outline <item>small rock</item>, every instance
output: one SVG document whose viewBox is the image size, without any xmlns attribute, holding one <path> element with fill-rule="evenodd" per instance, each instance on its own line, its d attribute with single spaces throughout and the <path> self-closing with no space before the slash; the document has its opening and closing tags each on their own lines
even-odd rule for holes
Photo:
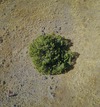
<svg viewBox="0 0 100 107">
<path fill-rule="evenodd" d="M 68 22 L 65 22 L 65 24 L 68 24 Z"/>
<path fill-rule="evenodd" d="M 58 31 L 55 32 L 58 33 Z"/>
<path fill-rule="evenodd" d="M 15 105 L 13 105 L 13 107 L 18 107 Z"/>
<path fill-rule="evenodd" d="M 58 2 L 58 0 L 55 0 L 55 2 Z"/>
<path fill-rule="evenodd" d="M 0 44 L 3 43 L 3 39 L 4 38 L 0 37 Z"/>
<path fill-rule="evenodd" d="M 44 32 L 45 28 L 46 27 L 42 27 L 42 31 L 41 29 L 42 35 L 45 35 L 45 30 Z"/>
<path fill-rule="evenodd" d="M 52 90 L 52 87 L 50 85 L 49 89 Z"/>
<path fill-rule="evenodd" d="M 0 83 L 1 85 L 1 81 L 0 79 Z"/>
<path fill-rule="evenodd" d="M 10 78 L 13 78 L 13 76 L 10 76 Z"/>
<path fill-rule="evenodd" d="M 49 23 L 52 23 L 50 20 Z"/>
<path fill-rule="evenodd" d="M 8 30 L 6 33 L 6 36 L 9 36 L 10 34 Z"/>
<path fill-rule="evenodd" d="M 26 52 L 27 55 L 28 51 L 28 49 Z"/>
<path fill-rule="evenodd" d="M 4 26 L 3 29 L 4 30 L 5 30 Z"/>
<path fill-rule="evenodd" d="M 45 75 L 44 77 L 44 80 L 48 79 Z"/>
<path fill-rule="evenodd" d="M 54 27 L 57 28 L 57 26 Z"/>
<path fill-rule="evenodd" d="M 51 77 L 51 79 L 54 79 L 54 77 Z"/>
<path fill-rule="evenodd" d="M 13 6 L 16 7 L 16 5 Z"/>
<path fill-rule="evenodd" d="M 13 92 L 9 90 L 8 95 L 9 97 L 13 97 L 18 95 L 18 94 Z"/>
<path fill-rule="evenodd" d="M 21 87 L 25 86 L 23 85 L 25 84 L 21 84 Z"/>
<path fill-rule="evenodd" d="M 12 59 L 10 61 L 12 64 Z"/>
<path fill-rule="evenodd" d="M 7 82 L 3 81 L 3 85 L 7 84 L 5 83 Z"/>
<path fill-rule="evenodd" d="M 37 21 L 41 21 L 41 19 L 40 19 Z"/>
<path fill-rule="evenodd" d="M 0 64 L 0 68 L 4 67 L 2 66 L 4 65 Z"/>
<path fill-rule="evenodd" d="M 7 64 L 6 63 L 6 67 L 9 67 L 11 65 Z"/>
<path fill-rule="evenodd" d="M 4 64 L 6 60 L 4 58 L 2 61 L 2 64 Z"/>
<path fill-rule="evenodd" d="M 55 97 L 55 93 L 51 92 L 53 93 L 51 93 L 52 97 Z"/>
<path fill-rule="evenodd" d="M 61 27 L 59 27 L 59 30 L 61 30 Z"/>
<path fill-rule="evenodd" d="M 55 90 L 57 87 L 58 86 L 55 86 Z"/>
<path fill-rule="evenodd" d="M 45 30 L 45 27 L 42 27 L 42 30 Z"/>
<path fill-rule="evenodd" d="M 83 1 L 86 2 L 86 0 Z"/>
<path fill-rule="evenodd" d="M 21 107 L 21 105 L 17 105 L 17 107 Z"/>
<path fill-rule="evenodd" d="M 43 30 L 42 35 L 45 35 L 45 32 Z"/>
<path fill-rule="evenodd" d="M 16 30 L 18 27 L 19 26 L 16 26 Z"/>
</svg>

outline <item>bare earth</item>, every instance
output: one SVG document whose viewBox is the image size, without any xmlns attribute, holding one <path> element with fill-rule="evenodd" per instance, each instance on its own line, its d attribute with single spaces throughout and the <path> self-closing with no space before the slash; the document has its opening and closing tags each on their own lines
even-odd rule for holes
<svg viewBox="0 0 100 107">
<path fill-rule="evenodd" d="M 0 107 L 100 107 L 100 0 L 0 0 Z M 55 32 L 53 33 L 59 34 L 69 39 L 73 42 L 73 46 L 71 47 L 72 51 L 78 52 L 80 55 L 74 67 L 74 69 L 65 74 L 52 76 L 47 76 L 39 74 L 36 70 L 34 70 L 32 62 L 29 56 L 28 49 L 29 45 L 32 41 L 34 39 L 38 36 L 44 32 L 49 33 Z"/>
</svg>

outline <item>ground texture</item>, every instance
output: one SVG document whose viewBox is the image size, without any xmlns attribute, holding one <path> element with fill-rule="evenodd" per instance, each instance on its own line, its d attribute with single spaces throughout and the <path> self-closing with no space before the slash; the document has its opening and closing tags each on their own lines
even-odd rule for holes
<svg viewBox="0 0 100 107">
<path fill-rule="evenodd" d="M 0 107 L 100 107 L 100 0 L 0 0 Z M 52 76 L 48 76 L 39 74 L 33 67 L 32 61 L 29 56 L 28 49 L 29 45 L 32 41 L 34 39 L 41 34 L 45 33 L 54 33 L 59 34 L 72 41 L 73 43 L 71 50 L 80 54 L 79 58 L 77 60 L 74 69 L 65 74 Z"/>
</svg>

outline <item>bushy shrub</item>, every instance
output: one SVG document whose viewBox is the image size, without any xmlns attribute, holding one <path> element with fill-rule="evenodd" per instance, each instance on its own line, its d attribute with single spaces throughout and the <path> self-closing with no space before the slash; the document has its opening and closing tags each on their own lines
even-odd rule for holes
<svg viewBox="0 0 100 107">
<path fill-rule="evenodd" d="M 70 44 L 71 42 L 67 39 L 65 39 L 65 38 L 58 35 L 51 34 L 53 35 L 47 35 L 43 36 L 43 35 L 40 36 L 34 40 L 33 41 L 30 46 L 29 52 L 35 67 L 38 71 L 44 74 L 50 74 L 52 75 L 64 73 L 64 72 L 69 70 L 73 65 L 73 60 L 75 57 L 75 53 L 71 52 L 70 48 L 69 50 Z"/>
</svg>

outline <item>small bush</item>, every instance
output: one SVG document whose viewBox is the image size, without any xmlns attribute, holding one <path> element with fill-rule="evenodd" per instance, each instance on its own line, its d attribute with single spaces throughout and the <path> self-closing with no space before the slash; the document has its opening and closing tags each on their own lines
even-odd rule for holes
<svg viewBox="0 0 100 107">
<path fill-rule="evenodd" d="M 53 35 L 47 35 L 43 36 L 43 35 L 40 36 L 34 40 L 33 41 L 30 45 L 30 47 L 29 52 L 35 67 L 38 71 L 44 74 L 50 74 L 52 75 L 64 73 L 64 72 L 69 70 L 73 65 L 74 60 L 75 56 L 75 53 L 71 52 L 71 50 L 69 49 L 71 42 L 67 39 L 65 39 L 65 38 L 58 35 L 51 34 Z"/>
</svg>

